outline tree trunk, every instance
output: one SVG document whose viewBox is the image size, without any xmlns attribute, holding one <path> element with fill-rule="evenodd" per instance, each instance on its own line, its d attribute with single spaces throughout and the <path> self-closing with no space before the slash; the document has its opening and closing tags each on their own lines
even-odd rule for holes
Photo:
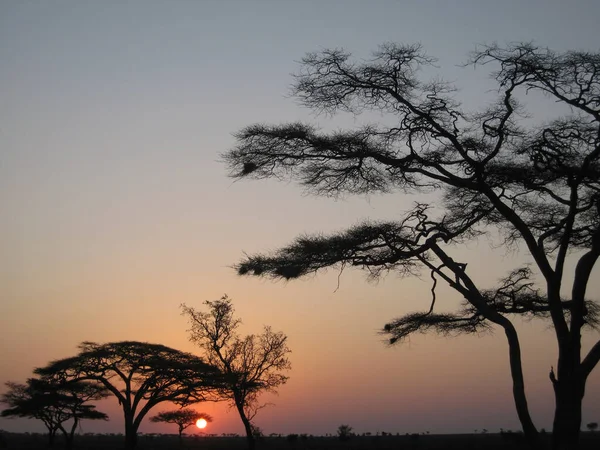
<svg viewBox="0 0 600 450">
<path fill-rule="evenodd" d="M 570 330 L 567 335 L 557 333 L 559 348 L 559 354 L 557 372 L 557 378 L 551 371 L 551 378 L 555 394 L 555 413 L 553 425 L 552 446 L 553 450 L 575 450 L 579 448 L 579 442 L 582 417 L 582 405 L 587 377 L 598 361 L 593 352 L 594 347 L 581 364 L 581 330 L 585 322 L 585 297 L 588 284 L 594 266 L 600 255 L 600 226 L 594 233 L 590 250 L 581 257 L 577 263 L 572 290 L 572 302 Z M 554 289 L 555 297 L 559 298 L 560 284 Z M 548 290 L 552 294 L 552 287 L 549 283 Z M 600 209 L 600 201 L 597 205 Z"/>
<path fill-rule="evenodd" d="M 74 437 L 76 429 L 78 425 L 79 421 L 77 417 L 75 417 L 71 428 L 69 432 L 68 432 L 63 428 L 62 430 L 64 435 L 65 441 L 65 449 L 67 450 L 71 450 L 73 447 Z"/>
<path fill-rule="evenodd" d="M 249 420 L 246 416 L 243 406 L 243 404 L 241 404 L 236 401 L 236 407 L 239 413 L 245 429 L 246 433 L 248 448 L 250 450 L 255 450 L 255 441 L 251 424 Z"/>
<path fill-rule="evenodd" d="M 432 250 L 439 258 L 464 284 L 466 290 L 461 288 L 456 290 L 462 293 L 467 301 L 472 305 L 487 319 L 503 328 L 506 336 L 509 348 L 509 360 L 513 389 L 513 397 L 518 416 L 526 439 L 532 448 L 537 448 L 539 444 L 539 435 L 530 415 L 527 402 L 522 366 L 520 345 L 517 332 L 512 322 L 489 306 L 472 280 L 466 274 L 463 266 L 459 265 L 436 244 L 432 246 Z M 454 287 L 451 280 L 450 285 Z"/>
<path fill-rule="evenodd" d="M 132 450 L 136 448 L 137 442 L 137 428 L 133 422 L 133 417 L 129 417 L 126 413 L 125 418 L 125 448 L 128 450 Z"/>
<path fill-rule="evenodd" d="M 517 333 L 513 325 L 506 319 L 504 318 L 498 322 L 504 329 L 509 346 L 509 359 L 511 375 L 513 386 L 513 397 L 518 417 L 522 426 L 523 432 L 527 441 L 532 448 L 539 448 L 539 434 L 530 416 L 526 395 L 522 366 L 520 345 Z"/>
<path fill-rule="evenodd" d="M 137 434 L 135 430 L 126 429 L 125 440 L 125 448 L 128 450 L 134 450 L 137 444 Z"/>
<path fill-rule="evenodd" d="M 580 431 L 582 418 L 582 403 L 584 395 L 585 381 L 576 374 L 574 375 L 559 377 L 557 380 L 553 380 L 555 395 L 555 412 L 553 425 L 552 442 L 552 450 L 577 450 L 579 446 Z"/>
<path fill-rule="evenodd" d="M 70 450 L 73 448 L 74 436 L 75 435 L 66 434 L 64 435 L 65 439 L 65 450 Z"/>
<path fill-rule="evenodd" d="M 54 446 L 56 431 L 56 429 L 49 429 L 48 440 L 47 446 L 51 448 Z"/>
</svg>

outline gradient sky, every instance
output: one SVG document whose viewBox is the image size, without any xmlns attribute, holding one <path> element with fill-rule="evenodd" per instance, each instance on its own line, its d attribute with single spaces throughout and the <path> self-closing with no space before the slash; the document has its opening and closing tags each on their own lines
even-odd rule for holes
<svg viewBox="0 0 600 450">
<path fill-rule="evenodd" d="M 459 96 L 470 109 L 483 105 L 491 87 L 484 71 L 457 67 L 477 43 L 533 40 L 557 50 L 574 49 L 598 50 L 600 2 L 590 1 L 328 1 L 200 1 L 34 1 L 0 0 L 0 383 L 26 380 L 34 367 L 75 353 L 78 342 L 132 340 L 162 343 L 185 351 L 197 351 L 187 339 L 185 318 L 178 313 L 181 302 L 199 308 L 202 301 L 230 294 L 247 332 L 259 331 L 264 323 L 288 334 L 293 367 L 290 380 L 256 422 L 265 432 L 331 434 L 343 422 L 358 431 L 429 432 L 441 433 L 519 427 L 512 400 L 506 343 L 503 334 L 450 338 L 417 335 L 401 346 L 387 347 L 376 332 L 391 318 L 429 306 L 428 280 L 389 278 L 370 285 L 359 271 L 346 271 L 337 290 L 337 272 L 286 284 L 239 277 L 228 267 L 246 253 L 278 248 L 300 233 L 337 230 L 366 218 L 395 219 L 408 209 L 413 199 L 399 195 L 337 200 L 307 197 L 297 185 L 273 182 L 231 182 L 218 156 L 234 144 L 231 133 L 250 123 L 304 120 L 327 128 L 355 126 L 361 119 L 316 117 L 286 95 L 298 62 L 305 52 L 341 46 L 364 58 L 383 41 L 418 43 L 439 60 L 439 73 L 462 88 Z M 543 323 L 520 323 L 529 404 L 537 427 L 551 428 L 554 398 L 547 374 L 557 355 L 552 331 Z M 477 282 L 488 287 L 524 257 L 480 242 L 455 251 L 469 263 Z M 243 432 L 238 416 L 224 405 L 198 405 L 216 417 L 210 432 Z M 589 378 L 584 405 L 583 421 L 600 420 L 600 372 L 598 368 Z M 123 432 L 123 423 L 116 401 L 101 405 L 113 420 L 103 424 L 83 423 L 83 431 Z M 0 430 L 44 430 L 42 423 L 1 419 Z M 451 309 L 460 299 L 448 289 L 442 291 L 445 308 Z M 174 430 L 145 422 L 140 431 Z M 593 331 L 584 340 L 584 351 L 600 336 Z M 598 295 L 600 269 L 588 292 Z M 529 112 L 543 115 L 542 107 L 533 101 Z"/>
</svg>

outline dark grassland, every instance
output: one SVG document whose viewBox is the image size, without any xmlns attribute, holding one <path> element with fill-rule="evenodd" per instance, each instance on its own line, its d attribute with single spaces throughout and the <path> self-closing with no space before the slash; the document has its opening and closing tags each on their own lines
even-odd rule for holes
<svg viewBox="0 0 600 450">
<path fill-rule="evenodd" d="M 489 434 L 422 435 L 380 436 L 355 436 L 346 441 L 341 441 L 336 437 L 310 437 L 296 436 L 268 437 L 260 439 L 257 443 L 257 449 L 324 450 L 379 450 L 403 449 L 410 450 L 442 450 L 461 449 L 470 450 L 492 450 L 527 449 L 521 435 L 516 433 L 502 434 L 487 433 Z M 247 445 L 244 437 L 197 437 L 191 436 L 184 439 L 183 446 L 179 446 L 177 435 L 140 435 L 137 450 L 177 450 L 181 449 L 194 450 L 245 450 Z M 123 436 L 105 435 L 84 435 L 76 437 L 74 450 L 118 450 L 124 447 Z M 4 441 L 0 448 L 27 450 L 47 449 L 46 436 L 39 434 L 25 434 L 3 433 Z M 595 433 L 583 432 L 581 436 L 581 450 L 600 449 L 600 432 Z M 59 450 L 63 448 L 61 441 L 58 436 L 54 449 Z M 545 437 L 549 445 L 551 436 L 547 435 Z"/>
</svg>

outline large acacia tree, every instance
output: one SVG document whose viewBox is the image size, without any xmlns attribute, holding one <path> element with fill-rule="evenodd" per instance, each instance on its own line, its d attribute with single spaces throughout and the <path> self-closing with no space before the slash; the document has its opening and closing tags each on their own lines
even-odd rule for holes
<svg viewBox="0 0 600 450">
<path fill-rule="evenodd" d="M 108 416 L 104 413 L 96 410 L 90 401 L 100 400 L 109 395 L 104 386 L 94 382 L 85 381 L 53 383 L 37 378 L 29 378 L 25 384 L 6 382 L 8 389 L 0 398 L 0 402 L 10 406 L 1 412 L 0 416 L 9 418 L 13 417 L 34 418 L 42 421 L 48 430 L 48 446 L 53 447 L 56 432 L 60 430 L 65 438 L 65 448 L 72 448 L 76 429 L 82 420 L 108 420 Z M 66 426 L 66 421 L 71 423 L 70 430 Z"/>
<path fill-rule="evenodd" d="M 225 384 L 219 394 L 237 409 L 244 426 L 249 449 L 255 448 L 255 435 L 257 428 L 252 422 L 259 410 L 268 404 L 259 403 L 259 395 L 266 392 L 276 393 L 279 386 L 285 384 L 289 378 L 282 373 L 292 367 L 287 355 L 291 352 L 287 344 L 287 336 L 282 332 L 276 332 L 266 325 L 261 334 L 240 336 L 238 329 L 242 320 L 235 317 L 233 304 L 226 295 L 215 301 L 205 301 L 207 311 L 199 311 L 182 304 L 182 314 L 186 316 L 190 323 L 190 340 L 202 348 L 207 361 L 219 368 L 227 376 Z"/>
<path fill-rule="evenodd" d="M 375 111 L 388 115 L 390 120 L 349 130 L 326 133 L 304 123 L 250 126 L 236 133 L 237 145 L 223 155 L 234 178 L 291 178 L 299 181 L 310 193 L 327 196 L 397 192 L 417 194 L 434 190 L 441 195 L 432 203 L 419 203 L 398 222 L 367 222 L 336 234 L 300 236 L 288 246 L 269 254 L 250 255 L 237 265 L 238 274 L 293 279 L 331 267 L 355 266 L 366 270 L 371 278 L 393 270 L 407 276 L 423 270 L 431 272 L 433 298 L 428 308 L 393 320 L 383 328 L 393 344 L 416 332 L 474 332 L 493 324 L 502 328 L 507 338 L 515 404 L 524 432 L 533 443 L 538 439 L 526 402 L 519 339 L 510 317 L 522 315 L 539 316 L 550 320 L 558 343 L 558 361 L 550 376 L 556 404 L 553 432 L 553 448 L 577 448 L 581 421 L 581 408 L 587 378 L 600 359 L 600 341 L 582 356 L 581 341 L 583 327 L 594 324 L 598 307 L 585 294 L 600 248 L 600 54 L 574 51 L 559 53 L 527 44 L 483 47 L 473 53 L 469 63 L 493 68 L 492 76 L 499 86 L 496 101 L 478 111 L 465 111 L 456 99 L 455 87 L 445 81 L 420 79 L 419 69 L 433 66 L 435 60 L 424 53 L 419 45 L 382 45 L 368 61 L 355 61 L 343 50 L 329 50 L 305 55 L 293 86 L 294 94 L 306 106 L 325 113 Z M 478 285 L 462 262 L 452 257 L 456 246 L 481 237 L 494 229 L 501 240 L 494 245 L 522 246 L 534 261 L 534 267 L 516 267 L 494 287 Z M 527 119 L 520 100 L 526 92 L 538 92 L 564 107 L 564 115 L 537 124 Z M 464 308 L 453 314 L 435 313 L 435 287 L 441 281 L 453 288 L 464 298 Z M 573 271 L 566 262 L 569 253 L 578 259 Z"/>
<path fill-rule="evenodd" d="M 163 402 L 170 402 L 184 406 L 195 402 L 212 398 L 211 393 L 223 383 L 220 371 L 197 356 L 161 345 L 132 341 L 102 344 L 84 342 L 79 346 L 80 352 L 75 356 L 51 362 L 48 366 L 36 369 L 35 373 L 48 380 L 78 381 L 90 380 L 101 384 L 117 399 L 123 410 L 125 422 L 125 440 L 127 449 L 133 449 L 137 442 L 137 431 L 143 419 L 153 407 Z"/>
</svg>

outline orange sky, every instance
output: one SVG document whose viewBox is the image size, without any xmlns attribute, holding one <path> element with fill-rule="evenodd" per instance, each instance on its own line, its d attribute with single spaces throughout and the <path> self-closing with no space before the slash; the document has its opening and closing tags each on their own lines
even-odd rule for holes
<svg viewBox="0 0 600 450">
<path fill-rule="evenodd" d="M 244 2 L 54 2 L 0 2 L 0 97 L 3 103 L 0 113 L 0 337 L 0 382 L 26 380 L 33 368 L 75 353 L 78 342 L 136 340 L 159 343 L 188 351 L 197 351 L 187 340 L 185 318 L 178 313 L 181 302 L 196 308 L 227 293 L 233 300 L 246 332 L 258 332 L 265 323 L 288 334 L 293 368 L 273 407 L 260 412 L 257 422 L 266 432 L 332 434 L 340 423 L 348 423 L 359 432 L 469 432 L 475 429 L 519 428 L 511 393 L 506 343 L 502 334 L 454 338 L 416 336 L 394 348 L 386 347 L 377 332 L 390 319 L 428 306 L 429 279 L 402 279 L 392 276 L 370 285 L 360 271 L 345 271 L 337 290 L 337 272 L 289 283 L 237 277 L 231 267 L 243 254 L 278 248 L 300 233 L 338 230 L 364 219 L 398 219 L 414 199 L 398 195 L 334 200 L 304 196 L 296 185 L 272 182 L 231 182 L 217 156 L 233 144 L 231 133 L 250 123 L 304 120 L 329 128 L 355 126 L 361 119 L 316 117 L 286 97 L 295 63 L 307 51 L 342 45 L 363 55 L 382 41 L 419 42 L 440 60 L 440 72 L 464 88 L 458 95 L 473 109 L 490 93 L 484 73 L 457 67 L 477 42 L 535 39 L 553 48 L 594 48 L 600 39 L 596 19 L 600 14 L 598 3 L 582 1 L 579 9 L 557 1 L 551 8 L 509 1 L 501 3 L 465 1 L 457 8 L 434 2 L 377 2 L 367 8 L 363 2 L 346 2 L 341 16 L 338 3 L 256 2 L 251 8 Z M 548 372 L 556 357 L 555 341 L 546 323 L 520 324 L 528 395 L 537 427 L 551 428 L 553 402 Z M 490 286 L 524 257 L 480 242 L 456 250 L 482 286 Z M 242 432 L 240 420 L 224 405 L 198 405 L 216 418 L 206 432 Z M 600 419 L 600 371 L 590 376 L 584 404 L 584 422 Z M 102 405 L 113 419 L 105 424 L 84 423 L 83 430 L 123 431 L 117 404 Z M 44 429 L 40 424 L 0 420 L 0 430 Z M 451 309 L 459 300 L 452 291 L 441 290 L 444 308 Z M 600 273 L 596 267 L 589 293 L 599 293 Z M 593 331 L 583 340 L 587 349 L 600 334 Z M 159 425 L 143 423 L 141 431 L 157 431 Z M 545 113 L 534 103 L 532 113 Z"/>
</svg>

